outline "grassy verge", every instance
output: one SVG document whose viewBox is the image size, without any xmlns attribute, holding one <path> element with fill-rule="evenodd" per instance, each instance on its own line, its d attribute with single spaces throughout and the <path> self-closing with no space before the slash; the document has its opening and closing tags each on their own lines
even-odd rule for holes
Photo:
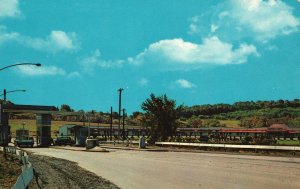
<svg viewBox="0 0 300 189">
<path fill-rule="evenodd" d="M 4 158 L 3 156 L 3 152 L 0 152 L 0 188 L 2 189 L 11 188 L 15 183 L 18 177 L 21 173 L 21 165 L 19 162 L 19 160 L 9 160 Z"/>
<path fill-rule="evenodd" d="M 300 146 L 300 140 L 277 140 L 277 144 L 280 145 L 295 146 Z"/>
<path fill-rule="evenodd" d="M 234 128 L 239 128 L 240 126 L 240 121 L 238 120 L 219 120 L 221 124 L 225 124 L 227 126 L 225 127 Z"/>
</svg>

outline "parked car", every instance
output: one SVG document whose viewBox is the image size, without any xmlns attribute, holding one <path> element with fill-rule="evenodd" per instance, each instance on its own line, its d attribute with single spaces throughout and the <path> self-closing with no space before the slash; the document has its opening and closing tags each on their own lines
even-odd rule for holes
<svg viewBox="0 0 300 189">
<path fill-rule="evenodd" d="M 34 143 L 34 138 L 32 137 L 24 136 L 20 138 L 16 138 L 14 141 L 15 146 L 21 147 L 22 146 L 33 147 Z"/>
<path fill-rule="evenodd" d="M 74 144 L 74 143 L 71 137 L 65 136 L 61 136 L 57 137 L 57 138 L 53 140 L 53 144 L 56 145 L 70 145 Z"/>
</svg>

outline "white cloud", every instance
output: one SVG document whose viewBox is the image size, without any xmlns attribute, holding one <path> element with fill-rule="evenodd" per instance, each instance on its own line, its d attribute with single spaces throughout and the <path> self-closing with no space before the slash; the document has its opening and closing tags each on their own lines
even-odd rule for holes
<svg viewBox="0 0 300 189">
<path fill-rule="evenodd" d="M 81 74 L 79 72 L 75 71 L 70 73 L 67 75 L 67 78 L 72 78 L 81 77 Z"/>
<path fill-rule="evenodd" d="M 7 28 L 5 26 L 1 25 L 0 26 L 0 45 L 8 41 L 15 41 L 19 38 L 19 34 L 15 32 L 7 32 Z"/>
<path fill-rule="evenodd" d="M 51 34 L 45 39 L 37 38 L 33 38 L 24 36 L 19 39 L 19 42 L 26 46 L 28 46 L 35 49 L 43 51 L 54 52 L 66 50 L 64 51 L 71 51 L 76 50 L 80 47 L 77 41 L 76 34 L 72 32 L 73 33 L 67 33 L 63 31 L 55 30 L 51 32 Z"/>
<path fill-rule="evenodd" d="M 221 11 L 223 12 L 219 13 L 218 17 L 221 19 L 229 15 L 229 12 L 227 11 Z"/>
<path fill-rule="evenodd" d="M 212 33 L 216 32 L 216 31 L 218 28 L 218 26 L 214 24 L 211 24 L 211 31 Z"/>
<path fill-rule="evenodd" d="M 149 82 L 148 79 L 144 78 L 141 78 L 138 83 L 139 83 L 140 86 L 147 86 Z"/>
<path fill-rule="evenodd" d="M 16 17 L 20 15 L 19 5 L 19 1 L 17 0 L 0 0 L 0 18 L 9 17 Z"/>
<path fill-rule="evenodd" d="M 198 27 L 199 23 L 198 24 L 199 20 L 199 16 L 195 16 L 189 19 L 190 23 L 189 28 L 189 32 L 187 33 L 192 34 L 197 33 L 199 29 Z"/>
<path fill-rule="evenodd" d="M 45 39 L 39 38 L 35 38 L 23 35 L 16 32 L 8 32 L 6 27 L 0 25 L 0 45 L 6 42 L 16 42 L 24 46 L 32 48 L 37 50 L 55 53 L 55 52 L 62 51 L 74 51 L 78 49 L 79 47 L 78 41 L 75 33 L 67 33 L 63 31 L 55 30 L 51 32 L 49 36 L 48 35 Z"/>
<path fill-rule="evenodd" d="M 187 80 L 183 79 L 179 79 L 175 81 L 175 84 L 182 88 L 195 88 L 196 86 L 196 85 L 192 83 Z"/>
<path fill-rule="evenodd" d="M 204 38 L 202 43 L 198 44 L 184 41 L 183 39 L 162 40 L 158 42 L 152 44 L 140 54 L 133 58 L 132 57 L 128 59 L 129 62 L 137 65 L 149 63 L 159 63 L 158 67 L 159 66 L 163 66 L 163 64 L 169 64 L 166 69 L 176 70 L 177 69 L 196 69 L 205 64 L 216 64 L 220 65 L 233 64 L 239 64 L 247 62 L 248 56 L 253 55 L 258 56 L 255 45 L 242 44 L 237 48 L 233 48 L 232 44 L 221 41 L 218 37 L 214 36 L 208 38 Z"/>
<path fill-rule="evenodd" d="M 103 68 L 107 68 L 105 69 L 111 68 L 115 68 L 122 67 L 122 66 L 124 62 L 123 60 L 114 60 L 116 61 L 110 60 L 104 60 L 101 58 L 101 54 L 100 50 L 96 49 L 91 55 L 84 58 L 80 61 L 80 63 L 83 67 L 86 72 L 93 72 L 94 69 L 98 67 Z"/>
<path fill-rule="evenodd" d="M 49 76 L 64 75 L 67 73 L 61 68 L 59 68 L 55 66 L 43 66 L 39 67 L 33 66 L 19 66 L 18 69 L 19 72 L 24 75 L 35 76 L 47 75 Z"/>
<path fill-rule="evenodd" d="M 226 8 L 230 9 L 223 11 L 219 14 L 218 26 L 223 29 L 222 32 L 228 32 L 228 35 L 232 35 L 232 33 L 240 32 L 240 34 L 236 34 L 236 36 L 242 35 L 251 36 L 257 40 L 262 42 L 266 42 L 278 36 L 286 35 L 290 34 L 299 30 L 300 19 L 293 15 L 293 9 L 288 5 L 282 1 L 278 0 L 277 1 L 273 0 L 266 1 L 260 0 L 242 0 L 238 1 L 234 0 L 231 0 Z"/>
</svg>

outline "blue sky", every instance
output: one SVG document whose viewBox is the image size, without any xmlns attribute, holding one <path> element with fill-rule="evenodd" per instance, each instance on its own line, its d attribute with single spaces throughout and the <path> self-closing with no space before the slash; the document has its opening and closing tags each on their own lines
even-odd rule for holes
<svg viewBox="0 0 300 189">
<path fill-rule="evenodd" d="M 26 93 L 8 93 L 8 99 L 17 104 L 55 105 L 68 104 L 75 110 L 84 109 L 84 110 L 109 111 L 110 107 L 118 108 L 118 88 L 123 87 L 123 106 L 129 113 L 140 110 L 140 105 L 152 93 L 159 95 L 166 94 L 177 101 L 177 104 L 194 105 L 199 104 L 232 103 L 238 101 L 291 99 L 300 98 L 300 3 L 296 0 L 283 1 L 237 0 L 222 1 L 216 0 L 203 1 L 195 0 L 130 0 L 126 1 L 120 0 L 75 0 L 56 1 L 44 0 L 35 1 L 25 0 L 0 0 L 0 67 L 21 62 L 41 62 L 43 67 L 21 66 L 5 70 L 0 73 L 0 88 L 9 90 L 26 89 Z"/>
</svg>

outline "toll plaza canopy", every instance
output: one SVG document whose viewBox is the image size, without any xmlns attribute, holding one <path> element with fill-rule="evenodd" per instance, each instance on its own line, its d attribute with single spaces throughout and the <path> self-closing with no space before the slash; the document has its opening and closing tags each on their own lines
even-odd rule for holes
<svg viewBox="0 0 300 189">
<path fill-rule="evenodd" d="M 58 111 L 56 107 L 52 106 L 29 105 L 19 105 L 11 103 L 6 102 L 2 102 L 0 106 L 0 121 L 1 127 L 0 131 L 1 135 L 0 136 L 2 143 L 8 144 L 9 140 L 10 129 L 9 124 L 9 114 L 13 113 L 14 114 L 22 114 L 26 113 L 31 114 L 35 114 L 36 116 L 36 127 L 37 135 L 36 142 L 37 140 L 37 145 L 42 146 L 48 146 L 50 145 L 52 141 L 51 136 L 51 121 L 52 115 L 70 116 L 75 115 L 84 115 L 84 112 L 70 112 Z"/>
</svg>

